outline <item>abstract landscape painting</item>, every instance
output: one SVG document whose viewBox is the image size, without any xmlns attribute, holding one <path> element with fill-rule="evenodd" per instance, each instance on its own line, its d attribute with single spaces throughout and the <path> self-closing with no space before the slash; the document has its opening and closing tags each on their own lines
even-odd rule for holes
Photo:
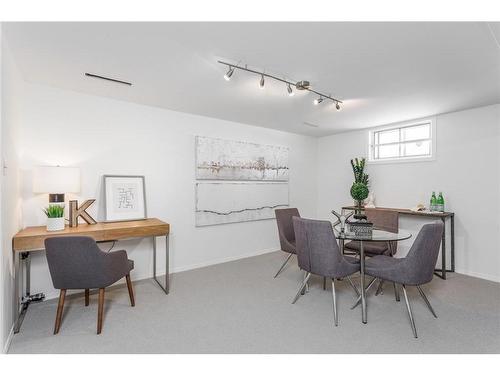
<svg viewBox="0 0 500 375">
<path fill-rule="evenodd" d="M 237 141 L 227 140 L 197 136 L 196 139 L 196 178 L 204 180 L 249 180 L 272 181 L 288 181 L 289 174 L 288 159 L 289 152 L 288 148 L 280 146 L 266 145 Z"/>
<path fill-rule="evenodd" d="M 288 192 L 288 183 L 230 182 L 200 182 L 196 184 L 196 226 L 202 226 L 267 219 L 275 218 L 274 209 L 286 207 L 289 205 Z"/>
</svg>

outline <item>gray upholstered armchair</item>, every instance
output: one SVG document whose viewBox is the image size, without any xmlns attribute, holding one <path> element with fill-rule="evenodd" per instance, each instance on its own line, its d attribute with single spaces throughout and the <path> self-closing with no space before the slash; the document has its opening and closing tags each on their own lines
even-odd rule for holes
<svg viewBox="0 0 500 375">
<path fill-rule="evenodd" d="M 66 291 L 70 289 L 85 289 L 85 305 L 89 306 L 89 299 L 90 289 L 99 289 L 97 334 L 101 334 L 102 326 L 105 288 L 122 278 L 126 278 L 131 304 L 135 306 L 133 290 L 130 278 L 130 272 L 134 267 L 133 261 L 128 260 L 126 250 L 121 250 L 107 253 L 102 251 L 91 237 L 75 236 L 54 237 L 45 239 L 46 256 L 54 288 L 60 289 L 60 294 L 54 330 L 54 334 L 59 333 Z"/>
<path fill-rule="evenodd" d="M 291 257 L 296 254 L 295 237 L 292 219 L 294 217 L 301 217 L 297 208 L 287 208 L 285 209 L 276 209 L 275 213 L 278 229 L 281 250 L 289 254 L 277 272 L 274 277 L 275 278 L 280 274 Z"/>
<path fill-rule="evenodd" d="M 355 258 L 342 255 L 333 232 L 332 224 L 328 221 L 305 219 L 297 217 L 293 217 L 293 222 L 296 240 L 296 246 L 299 268 L 305 271 L 305 277 L 292 303 L 293 304 L 297 301 L 305 287 L 311 274 L 315 274 L 325 277 L 331 278 L 334 316 L 334 325 L 338 326 L 338 320 L 335 285 L 335 279 L 346 278 L 357 295 L 359 296 L 359 291 L 351 280 L 350 275 L 360 270 L 360 264 Z"/>
<path fill-rule="evenodd" d="M 435 223 L 424 225 L 419 233 L 405 258 L 395 258 L 382 255 L 376 256 L 367 260 L 365 264 L 365 273 L 379 279 L 391 281 L 397 284 L 401 284 L 405 299 L 408 313 L 413 332 L 415 338 L 417 338 L 417 333 L 409 300 L 406 291 L 406 285 L 416 286 L 420 294 L 433 316 L 437 318 L 436 314 L 429 301 L 423 291 L 421 285 L 428 283 L 432 280 L 435 267 L 440 247 L 441 239 L 444 227 L 444 223 L 436 221 Z"/>
</svg>

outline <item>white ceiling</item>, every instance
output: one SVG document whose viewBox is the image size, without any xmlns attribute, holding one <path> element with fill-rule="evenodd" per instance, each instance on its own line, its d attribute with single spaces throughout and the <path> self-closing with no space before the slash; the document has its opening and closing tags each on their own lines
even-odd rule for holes
<svg viewBox="0 0 500 375">
<path fill-rule="evenodd" d="M 315 136 L 395 122 L 500 102 L 500 23 L 485 23 L 9 23 L 4 26 L 10 47 L 25 79 L 29 82 L 46 84 L 71 90 L 206 116 Z M 290 98 L 283 83 L 267 81 L 263 91 L 258 88 L 259 77 L 245 72 L 236 72 L 229 83 L 224 80 L 225 67 L 215 62 L 218 58 L 233 62 L 240 61 L 250 67 L 294 80 L 309 80 L 314 88 L 337 97 L 345 102 L 341 113 L 325 101 L 319 106 L 312 106 L 313 95 L 303 91 Z M 132 87 L 109 83 L 83 76 L 85 71 L 133 82 Z M 304 126 L 304 122 L 318 127 Z"/>
</svg>

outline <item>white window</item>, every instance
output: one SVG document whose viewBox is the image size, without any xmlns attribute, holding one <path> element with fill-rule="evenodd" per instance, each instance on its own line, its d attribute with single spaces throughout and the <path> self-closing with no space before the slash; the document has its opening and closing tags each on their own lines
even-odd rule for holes
<svg viewBox="0 0 500 375">
<path fill-rule="evenodd" d="M 369 162 L 404 161 L 431 160 L 434 158 L 435 150 L 435 131 L 432 120 L 429 119 L 420 121 L 373 129 L 369 133 Z"/>
</svg>

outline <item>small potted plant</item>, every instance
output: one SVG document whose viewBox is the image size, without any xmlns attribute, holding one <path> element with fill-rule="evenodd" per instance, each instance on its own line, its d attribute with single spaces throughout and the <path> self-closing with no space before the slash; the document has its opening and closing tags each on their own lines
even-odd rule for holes
<svg viewBox="0 0 500 375">
<path fill-rule="evenodd" d="M 368 174 L 364 173 L 365 163 L 365 159 L 363 158 L 360 159 L 356 158 L 351 160 L 351 164 L 353 171 L 355 180 L 350 190 L 351 196 L 355 200 L 357 208 L 355 218 L 358 219 L 367 219 L 361 212 L 363 201 L 369 196 L 369 190 L 368 186 L 369 180 Z"/>
<path fill-rule="evenodd" d="M 47 231 L 55 231 L 64 230 L 65 228 L 64 207 L 59 205 L 51 205 L 43 210 L 47 217 Z"/>
</svg>

